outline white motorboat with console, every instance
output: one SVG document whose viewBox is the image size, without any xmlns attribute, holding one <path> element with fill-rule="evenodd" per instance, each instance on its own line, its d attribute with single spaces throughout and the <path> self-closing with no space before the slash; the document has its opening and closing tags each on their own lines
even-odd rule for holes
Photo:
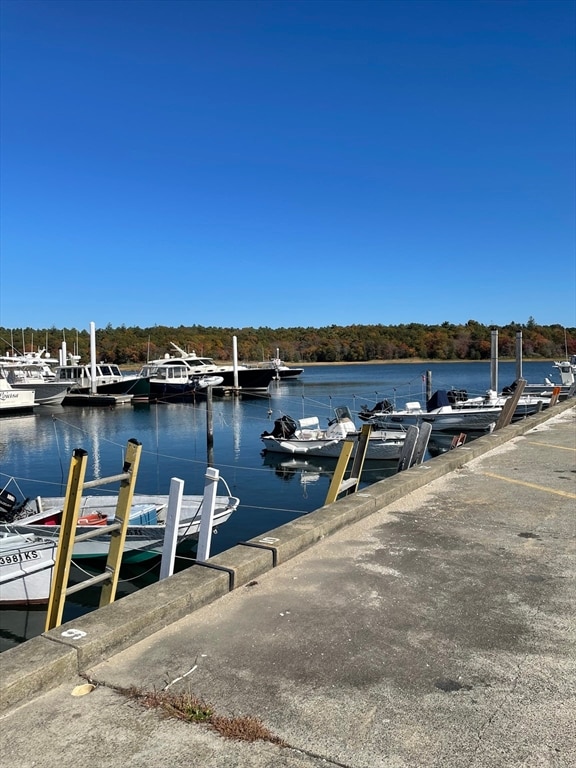
<svg viewBox="0 0 576 768">
<path fill-rule="evenodd" d="M 493 429 L 509 396 L 501 396 L 489 389 L 485 396 L 469 398 L 466 390 L 437 390 L 428 400 L 424 409 L 419 401 L 407 402 L 403 409 L 395 409 L 388 400 L 381 401 L 372 409 L 363 406 L 358 416 L 361 420 L 374 424 L 381 429 L 393 428 L 394 425 L 417 425 L 428 422 L 432 425 L 432 431 L 487 431 Z M 537 412 L 549 402 L 549 398 L 525 396 L 520 399 L 515 410 L 513 420 L 519 419 Z"/>
<path fill-rule="evenodd" d="M 311 417 L 297 420 L 285 415 L 276 420 L 272 432 L 265 432 L 260 436 L 266 451 L 296 455 L 331 457 L 339 457 L 344 442 L 358 439 L 359 431 L 352 419 L 350 411 L 346 406 L 340 406 L 335 409 L 335 417 L 330 420 L 327 429 L 320 429 L 318 417 Z M 392 428 L 388 430 L 374 430 L 368 440 L 365 459 L 395 460 L 399 458 L 406 438 L 406 431 Z"/>
</svg>

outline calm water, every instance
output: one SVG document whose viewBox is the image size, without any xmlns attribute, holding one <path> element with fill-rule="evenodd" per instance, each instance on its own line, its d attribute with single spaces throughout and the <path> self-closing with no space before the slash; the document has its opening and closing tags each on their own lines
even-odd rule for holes
<svg viewBox="0 0 576 768">
<path fill-rule="evenodd" d="M 268 396 L 215 398 L 213 403 L 214 459 L 212 463 L 241 502 L 238 510 L 213 538 L 212 555 L 222 551 L 242 540 L 252 538 L 323 505 L 336 459 L 294 460 L 286 456 L 262 456 L 261 432 L 272 429 L 274 420 L 285 413 L 297 418 L 316 415 L 324 427 L 336 406 L 347 405 L 355 413 L 364 405 L 371 407 L 385 397 L 402 407 L 407 400 L 424 400 L 424 374 L 431 370 L 433 389 L 467 389 L 470 396 L 483 393 L 490 385 L 490 363 L 450 363 L 438 364 L 310 366 L 299 379 L 291 382 L 272 382 Z M 196 404 L 121 406 L 113 409 L 66 407 L 42 407 L 32 415 L 0 419 L 0 485 L 23 497 L 64 495 L 72 450 L 83 447 L 89 454 L 87 479 L 120 473 L 127 440 L 133 437 L 142 443 L 143 450 L 135 492 L 168 494 L 170 478 L 177 477 L 185 481 L 185 494 L 202 494 L 207 457 L 206 404 L 201 401 Z M 0 651 L 44 631 L 45 610 L 5 610 L 0 611 Z M 157 579 L 158 563 L 151 562 L 146 573 L 123 570 L 119 597 Z M 99 590 L 75 594 L 67 603 L 64 621 L 92 609 L 98 604 Z M 545 376 L 557 380 L 552 364 L 524 362 L 523 375 L 531 383 L 543 382 Z M 395 473 L 396 466 L 367 461 L 363 475 L 364 485 Z M 515 363 L 500 363 L 497 377 L 500 388 L 515 380 Z M 187 561 L 179 558 L 177 568 L 186 567 Z"/>
</svg>

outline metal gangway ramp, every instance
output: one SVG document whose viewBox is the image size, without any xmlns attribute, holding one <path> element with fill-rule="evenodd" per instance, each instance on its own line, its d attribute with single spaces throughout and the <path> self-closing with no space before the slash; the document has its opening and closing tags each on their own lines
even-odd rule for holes
<svg viewBox="0 0 576 768">
<path fill-rule="evenodd" d="M 65 499 L 62 514 L 59 539 L 51 586 L 45 632 L 61 625 L 66 597 L 96 584 L 102 584 L 99 608 L 112 603 L 115 598 L 136 480 L 142 448 L 141 444 L 134 439 L 130 439 L 127 445 L 121 474 L 84 482 L 89 453 L 82 449 L 75 449 L 71 459 Z M 76 536 L 76 529 L 84 490 L 117 482 L 120 484 L 114 522 L 104 526 L 94 526 L 94 530 Z M 110 533 L 110 545 L 104 571 L 78 584 L 68 587 L 69 576 L 74 544 Z"/>
</svg>

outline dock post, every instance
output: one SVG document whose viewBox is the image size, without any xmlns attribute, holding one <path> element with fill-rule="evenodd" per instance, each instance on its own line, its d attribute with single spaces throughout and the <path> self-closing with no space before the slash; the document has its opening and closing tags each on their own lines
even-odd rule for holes
<svg viewBox="0 0 576 768">
<path fill-rule="evenodd" d="M 237 391 L 239 387 L 238 364 L 237 339 L 234 335 L 232 339 L 233 345 L 233 377 L 234 389 Z"/>
<path fill-rule="evenodd" d="M 498 330 L 494 328 L 491 332 L 491 389 L 496 392 L 498 391 Z"/>
<path fill-rule="evenodd" d="M 214 443 L 213 420 L 213 390 L 212 386 L 208 386 L 206 392 L 206 422 L 207 436 L 206 434 L 207 442 L 207 464 L 211 466 L 214 462 Z"/>
<path fill-rule="evenodd" d="M 432 394 L 432 371 L 428 370 L 427 369 L 425 377 L 426 397 L 426 403 L 431 398 Z"/>
<path fill-rule="evenodd" d="M 516 332 L 516 345 L 515 349 L 516 355 L 516 374 L 515 378 L 517 381 L 522 378 L 522 356 L 523 352 L 522 345 L 522 330 Z"/>
<path fill-rule="evenodd" d="M 182 499 L 184 486 L 184 481 L 178 478 L 171 478 L 168 505 L 166 516 L 166 523 L 162 553 L 159 581 L 173 574 L 174 562 L 177 544 L 178 531 L 181 512 Z"/>
<path fill-rule="evenodd" d="M 211 467 L 207 467 L 205 477 L 206 481 L 204 491 L 203 501 L 201 506 L 202 512 L 200 522 L 199 536 L 197 548 L 197 560 L 206 561 L 210 556 L 211 539 L 213 528 L 213 521 L 216 502 L 216 492 L 219 479 L 219 471 Z"/>
</svg>

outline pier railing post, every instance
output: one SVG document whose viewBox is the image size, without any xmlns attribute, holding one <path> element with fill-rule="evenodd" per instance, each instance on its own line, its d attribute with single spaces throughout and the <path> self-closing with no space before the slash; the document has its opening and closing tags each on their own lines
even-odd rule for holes
<svg viewBox="0 0 576 768">
<path fill-rule="evenodd" d="M 204 561 L 210 557 L 210 552 L 214 514 L 216 502 L 216 492 L 219 479 L 219 471 L 209 466 L 206 471 L 204 493 L 200 523 L 199 536 L 197 548 L 197 560 Z"/>
<path fill-rule="evenodd" d="M 161 580 L 173 574 L 174 560 L 176 551 L 183 493 L 184 487 L 184 481 L 177 478 L 171 478 L 168 505 L 166 516 L 166 526 L 165 530 L 159 579 Z"/>
</svg>

